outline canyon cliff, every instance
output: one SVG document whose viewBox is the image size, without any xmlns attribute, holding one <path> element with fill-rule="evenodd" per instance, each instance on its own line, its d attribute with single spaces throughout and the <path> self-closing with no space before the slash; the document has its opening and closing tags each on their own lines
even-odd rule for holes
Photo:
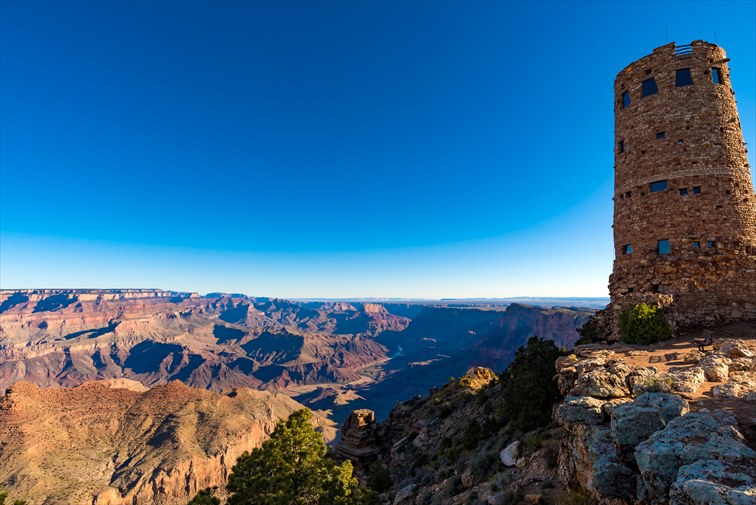
<svg viewBox="0 0 756 505">
<path fill-rule="evenodd" d="M 24 498 L 31 504 L 105 505 L 184 504 L 201 489 L 224 484 L 236 459 L 243 453 L 261 445 L 273 430 L 277 422 L 303 406 L 284 395 L 242 388 L 224 394 L 188 387 L 177 380 L 148 389 L 138 382 L 121 379 L 85 383 L 74 388 L 42 388 L 26 382 L 16 383 L 0 400 L 0 482 L 14 499 Z M 316 416 L 314 421 L 327 439 L 333 439 L 334 430 L 327 420 Z"/>
</svg>

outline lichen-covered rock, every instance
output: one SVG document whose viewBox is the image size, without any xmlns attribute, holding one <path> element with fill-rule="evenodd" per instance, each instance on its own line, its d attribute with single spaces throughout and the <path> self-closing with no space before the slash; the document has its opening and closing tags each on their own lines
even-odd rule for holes
<svg viewBox="0 0 756 505">
<path fill-rule="evenodd" d="M 747 371 L 756 372 L 756 358 L 747 358 L 744 357 L 740 358 L 733 358 L 730 360 L 729 369 L 730 372 L 743 371 Z"/>
<path fill-rule="evenodd" d="M 729 374 L 729 367 L 731 360 L 722 354 L 716 353 L 708 353 L 699 361 L 697 366 L 703 370 L 707 381 L 714 382 L 722 382 L 727 381 Z"/>
<path fill-rule="evenodd" d="M 730 375 L 726 384 L 715 386 L 712 390 L 712 394 L 717 398 L 742 399 L 749 399 L 756 395 L 756 373 L 752 372 L 734 372 Z"/>
<path fill-rule="evenodd" d="M 631 501 L 635 495 L 637 484 L 637 475 L 619 458 L 610 428 L 599 428 L 595 430 L 588 446 L 588 452 L 593 464 L 593 471 L 588 489 L 599 499 L 608 499 L 617 498 Z"/>
<path fill-rule="evenodd" d="M 712 460 L 702 460 L 680 468 L 677 478 L 670 491 L 670 505 L 753 505 L 756 501 L 756 460 L 747 458 Z"/>
<path fill-rule="evenodd" d="M 737 459 L 741 458 L 750 459 L 756 458 L 756 452 L 745 445 L 742 436 L 733 426 L 736 422 L 732 415 L 724 411 L 707 412 L 701 411 L 672 419 L 663 430 L 656 432 L 647 440 L 638 444 L 635 450 L 635 456 L 640 476 L 637 500 L 646 503 L 668 503 L 670 486 L 676 481 L 680 468 L 700 460 L 732 458 Z"/>
<path fill-rule="evenodd" d="M 614 408 L 611 417 L 611 426 L 612 436 L 623 457 L 632 456 L 635 447 L 641 442 L 647 439 L 654 433 L 662 429 L 673 419 L 689 412 L 688 402 L 676 395 L 661 393 L 644 393 L 633 402 L 624 404 Z"/>
<path fill-rule="evenodd" d="M 602 423 L 602 406 L 605 402 L 589 396 L 581 396 L 579 397 L 567 397 L 558 408 L 556 413 L 556 417 L 559 422 L 563 424 L 575 424 L 596 425 Z"/>
<path fill-rule="evenodd" d="M 715 341 L 713 345 L 714 349 L 718 351 L 727 357 L 732 358 L 751 358 L 756 357 L 756 351 L 747 346 L 743 341 L 734 339 L 720 339 Z"/>
<path fill-rule="evenodd" d="M 706 377 L 703 368 L 693 367 L 685 370 L 679 370 L 673 371 L 666 375 L 672 379 L 672 389 L 679 392 L 693 393 L 706 381 Z"/>
<path fill-rule="evenodd" d="M 634 370 L 622 361 L 614 361 L 608 363 L 606 367 L 602 368 L 598 368 L 581 375 L 577 378 L 576 385 L 572 392 L 573 395 L 591 396 L 597 398 L 622 398 L 630 395 L 630 390 L 625 379 Z"/>
<path fill-rule="evenodd" d="M 515 466 L 519 457 L 520 453 L 520 441 L 515 441 L 502 450 L 500 454 L 500 458 L 503 464 L 508 467 Z"/>
</svg>

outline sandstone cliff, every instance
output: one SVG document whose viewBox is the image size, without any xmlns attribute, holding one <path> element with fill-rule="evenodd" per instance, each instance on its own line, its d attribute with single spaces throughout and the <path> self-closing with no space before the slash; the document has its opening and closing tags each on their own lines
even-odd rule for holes
<svg viewBox="0 0 756 505">
<path fill-rule="evenodd" d="M 303 406 L 283 395 L 242 388 L 223 394 L 188 387 L 177 381 L 147 389 L 139 383 L 123 379 L 89 382 L 74 388 L 43 389 L 25 382 L 16 383 L 0 400 L 0 489 L 7 490 L 14 499 L 23 498 L 31 505 L 45 504 L 96 505 L 184 504 L 202 488 L 224 484 L 236 459 L 244 452 L 259 446 L 274 429 L 276 422 Z M 316 422 L 327 438 L 333 438 L 334 431 L 328 422 L 316 416 Z"/>
</svg>

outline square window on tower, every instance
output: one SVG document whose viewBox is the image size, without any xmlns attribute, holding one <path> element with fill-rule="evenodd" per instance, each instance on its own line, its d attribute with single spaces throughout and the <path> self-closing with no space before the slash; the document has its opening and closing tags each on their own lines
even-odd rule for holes
<svg viewBox="0 0 756 505">
<path fill-rule="evenodd" d="M 631 98 L 629 92 L 625 90 L 622 94 L 622 108 L 626 108 L 630 106 L 631 102 Z"/>
<path fill-rule="evenodd" d="M 693 84 L 691 73 L 689 67 L 684 69 L 680 69 L 676 70 L 676 77 L 675 86 L 678 87 L 688 86 Z"/>
<path fill-rule="evenodd" d="M 701 193 L 701 186 L 693 186 L 692 191 L 694 195 L 702 194 Z"/>
<path fill-rule="evenodd" d="M 622 246 L 622 250 L 623 254 L 632 254 L 632 248 L 631 244 L 624 244 L 626 245 Z"/>
<path fill-rule="evenodd" d="M 724 80 L 722 74 L 721 69 L 717 68 L 712 68 L 712 82 L 715 84 L 724 84 Z"/>
<path fill-rule="evenodd" d="M 618 152 L 621 154 L 625 152 L 625 147 L 624 140 L 620 140 L 618 144 Z"/>
<path fill-rule="evenodd" d="M 700 248 L 700 241 L 693 241 L 692 245 L 694 249 L 696 249 Z"/>
<path fill-rule="evenodd" d="M 686 188 L 679 188 L 679 192 L 680 196 L 687 196 L 688 194 L 688 189 Z"/>
<path fill-rule="evenodd" d="M 662 255 L 666 255 L 671 253 L 671 249 L 670 242 L 668 239 L 658 240 L 657 250 L 658 254 Z"/>
<path fill-rule="evenodd" d="M 654 78 L 650 78 L 642 81 L 642 91 L 641 96 L 644 97 L 658 93 L 658 88 Z"/>
<path fill-rule="evenodd" d="M 657 181 L 650 184 L 650 192 L 652 193 L 662 191 L 664 191 L 668 189 L 668 183 L 667 179 L 662 181 Z"/>
<path fill-rule="evenodd" d="M 665 132 L 663 131 L 661 131 L 656 133 L 656 138 L 657 140 L 661 140 L 665 139 Z"/>
</svg>

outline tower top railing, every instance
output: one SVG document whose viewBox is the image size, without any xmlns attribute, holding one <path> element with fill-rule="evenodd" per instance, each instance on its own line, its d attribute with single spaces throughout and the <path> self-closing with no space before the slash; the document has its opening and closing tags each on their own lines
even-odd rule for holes
<svg viewBox="0 0 756 505">
<path fill-rule="evenodd" d="M 676 45 L 674 49 L 674 53 L 675 57 L 682 58 L 689 57 L 693 55 L 693 48 L 691 44 L 684 45 Z"/>
</svg>

